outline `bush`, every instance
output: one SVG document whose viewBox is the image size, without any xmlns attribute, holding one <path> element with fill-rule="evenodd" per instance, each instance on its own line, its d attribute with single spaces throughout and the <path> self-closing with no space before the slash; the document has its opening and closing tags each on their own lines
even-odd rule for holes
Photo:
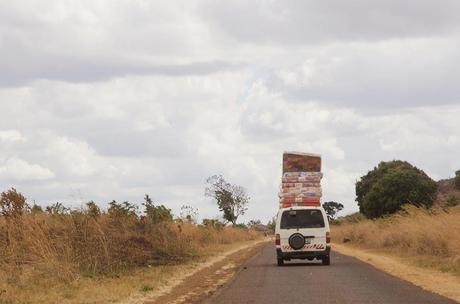
<svg viewBox="0 0 460 304">
<path fill-rule="evenodd" d="M 146 195 L 144 199 L 145 200 L 144 204 L 146 217 L 151 223 L 155 224 L 167 221 L 172 221 L 173 217 L 170 209 L 167 208 L 163 205 L 161 205 L 155 206 L 149 195 Z"/>
<path fill-rule="evenodd" d="M 100 209 L 94 201 L 89 201 L 91 202 L 86 203 L 86 213 L 90 216 L 94 218 L 98 218 L 101 214 L 101 210 Z"/>
<path fill-rule="evenodd" d="M 394 213 L 400 210 L 402 205 L 407 204 L 412 204 L 418 206 L 430 207 L 433 203 L 437 189 L 437 184 L 426 173 L 407 162 L 401 161 L 393 161 L 389 162 L 382 162 L 375 168 L 360 179 L 356 184 L 356 189 L 357 201 L 361 211 L 367 218 L 376 218 L 388 214 Z"/>
<path fill-rule="evenodd" d="M 115 219 L 134 217 L 135 218 L 137 217 L 137 213 L 138 207 L 126 201 L 122 203 L 119 203 L 114 200 L 113 201 L 109 203 L 108 214 L 110 216 Z"/>
<path fill-rule="evenodd" d="M 22 215 L 27 209 L 27 205 L 25 197 L 15 189 L 13 188 L 5 192 L 2 192 L 0 196 L 0 211 L 3 216 L 8 217 L 17 217 Z"/>
<path fill-rule="evenodd" d="M 217 219 L 203 219 L 202 224 L 203 226 L 207 227 L 211 227 L 217 229 L 221 229 L 226 226 L 226 225 Z"/>
</svg>

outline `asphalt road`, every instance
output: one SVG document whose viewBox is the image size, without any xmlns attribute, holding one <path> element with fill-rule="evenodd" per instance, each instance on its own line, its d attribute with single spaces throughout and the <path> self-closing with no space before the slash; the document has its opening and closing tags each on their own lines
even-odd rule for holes
<svg viewBox="0 0 460 304">
<path fill-rule="evenodd" d="M 382 272 L 371 266 L 356 259 L 333 252 L 331 256 L 331 266 L 324 266 L 315 262 L 305 263 L 301 260 L 287 262 L 285 266 L 281 267 L 276 266 L 275 252 L 274 245 L 267 245 L 261 252 L 245 263 L 235 278 L 205 302 L 216 304 L 241 303 L 262 303 L 266 304 L 275 303 L 307 303 L 311 304 L 324 303 L 412 303 L 416 304 L 427 303 L 435 303 L 440 304 L 456 302 L 424 290 L 410 283 L 406 282 Z"/>
</svg>

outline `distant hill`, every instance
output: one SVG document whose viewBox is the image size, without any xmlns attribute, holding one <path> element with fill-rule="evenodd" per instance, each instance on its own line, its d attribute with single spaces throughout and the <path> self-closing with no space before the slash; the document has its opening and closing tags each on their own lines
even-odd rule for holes
<svg viewBox="0 0 460 304">
<path fill-rule="evenodd" d="M 449 205 L 456 202 L 460 203 L 460 190 L 456 190 L 454 180 L 453 178 L 451 179 L 444 179 L 437 182 L 438 184 L 438 188 L 437 197 L 434 205 L 443 206 Z"/>
</svg>

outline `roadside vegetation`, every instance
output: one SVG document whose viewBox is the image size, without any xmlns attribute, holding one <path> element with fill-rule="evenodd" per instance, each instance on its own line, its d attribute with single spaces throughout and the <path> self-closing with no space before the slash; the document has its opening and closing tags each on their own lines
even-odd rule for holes
<svg viewBox="0 0 460 304">
<path fill-rule="evenodd" d="M 460 275 L 460 206 L 449 208 L 435 208 L 429 209 L 406 205 L 403 210 L 393 215 L 377 219 L 367 219 L 358 215 L 343 219 L 332 226 L 332 233 L 333 241 L 337 243 L 345 243 L 359 248 L 376 250 L 404 258 L 421 266 L 432 267 L 444 271 L 450 271 Z"/>
<path fill-rule="evenodd" d="M 332 230 L 332 237 L 334 242 L 363 249 L 368 249 L 400 257 L 418 265 L 451 272 L 460 275 L 460 194 L 457 187 L 460 171 L 456 171 L 456 178 L 435 182 L 422 171 L 406 162 L 398 161 L 381 163 L 358 181 L 356 186 L 357 200 L 360 208 L 360 212 L 340 218 L 333 223 Z"/>
<path fill-rule="evenodd" d="M 110 202 L 107 210 L 102 210 L 95 202 L 89 202 L 81 209 L 70 209 L 59 203 L 43 208 L 37 205 L 29 205 L 23 195 L 14 189 L 0 193 L 0 303 L 39 303 L 39 295 L 45 294 L 51 289 L 63 289 L 61 296 L 71 302 L 76 286 L 83 280 L 96 280 L 99 285 L 104 278 L 116 279 L 131 275 L 142 269 L 161 269 L 168 265 L 184 264 L 216 252 L 224 246 L 260 238 L 261 234 L 253 229 L 235 227 L 215 219 L 204 219 L 201 224 L 197 224 L 197 210 L 190 206 L 183 206 L 180 217 L 175 218 L 169 209 L 163 205 L 155 204 L 147 194 L 141 206 L 126 202 Z M 138 290 L 148 290 L 153 282 L 147 282 Z M 44 297 L 43 302 L 64 301 Z"/>
</svg>

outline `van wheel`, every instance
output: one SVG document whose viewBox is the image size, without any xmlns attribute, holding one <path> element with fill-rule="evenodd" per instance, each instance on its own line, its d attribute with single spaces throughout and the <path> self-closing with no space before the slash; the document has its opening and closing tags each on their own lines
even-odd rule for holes
<svg viewBox="0 0 460 304">
<path fill-rule="evenodd" d="M 279 266 L 283 266 L 284 264 L 284 260 L 281 258 L 277 258 L 277 265 Z"/>
<path fill-rule="evenodd" d="M 329 255 L 324 257 L 322 259 L 322 265 L 330 265 L 330 257 Z"/>
</svg>

